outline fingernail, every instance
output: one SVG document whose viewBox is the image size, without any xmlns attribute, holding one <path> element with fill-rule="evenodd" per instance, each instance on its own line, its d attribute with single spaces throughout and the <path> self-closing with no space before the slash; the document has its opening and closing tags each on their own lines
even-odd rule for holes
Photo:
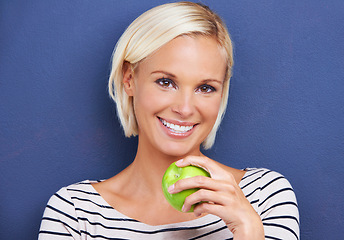
<svg viewBox="0 0 344 240">
<path fill-rule="evenodd" d="M 181 164 L 184 160 L 185 159 L 181 159 L 177 161 L 176 160 L 176 165 L 177 165 Z"/>
<path fill-rule="evenodd" d="M 182 208 L 182 212 L 186 212 L 185 206 L 183 204 Z"/>
<path fill-rule="evenodd" d="M 169 193 L 173 193 L 173 191 L 175 187 L 174 183 L 173 185 L 172 185 L 168 187 L 168 191 Z"/>
</svg>

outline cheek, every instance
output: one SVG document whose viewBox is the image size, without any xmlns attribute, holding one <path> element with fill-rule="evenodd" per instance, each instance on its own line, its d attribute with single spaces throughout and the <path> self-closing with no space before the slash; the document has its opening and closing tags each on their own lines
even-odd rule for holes
<svg viewBox="0 0 344 240">
<path fill-rule="evenodd" d="M 217 97 L 206 99 L 200 103 L 203 103 L 200 105 L 199 106 L 200 111 L 205 118 L 210 121 L 214 124 L 217 118 L 221 102 L 221 96 L 217 96 Z"/>
<path fill-rule="evenodd" d="M 144 113 L 149 113 L 153 114 L 162 109 L 168 105 L 169 99 L 168 94 L 158 91 L 153 87 L 145 87 L 147 88 L 142 87 L 140 91 L 137 91 L 135 95 L 134 100 L 135 113 L 146 114 Z"/>
</svg>

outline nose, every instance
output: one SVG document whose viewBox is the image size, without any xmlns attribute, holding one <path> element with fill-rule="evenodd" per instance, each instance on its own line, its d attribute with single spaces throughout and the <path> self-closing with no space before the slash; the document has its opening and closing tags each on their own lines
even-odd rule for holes
<svg viewBox="0 0 344 240">
<path fill-rule="evenodd" d="M 174 103 L 172 107 L 172 111 L 178 114 L 182 119 L 186 119 L 191 116 L 192 116 L 195 110 L 194 101 L 195 100 L 193 94 L 194 96 L 193 92 L 191 93 L 190 93 L 186 91 L 179 91 L 179 93 L 175 95 Z"/>
</svg>

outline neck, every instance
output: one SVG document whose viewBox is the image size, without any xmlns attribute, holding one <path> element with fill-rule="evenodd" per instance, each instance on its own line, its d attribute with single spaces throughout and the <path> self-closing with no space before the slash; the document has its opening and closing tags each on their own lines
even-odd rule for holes
<svg viewBox="0 0 344 240">
<path fill-rule="evenodd" d="M 130 176 L 131 182 L 135 184 L 137 188 L 140 188 L 146 192 L 152 195 L 162 195 L 161 186 L 161 181 L 164 173 L 170 164 L 187 156 L 188 155 L 196 155 L 200 157 L 201 153 L 199 149 L 191 153 L 186 154 L 181 156 L 175 156 L 167 155 L 155 149 L 152 149 L 146 146 L 143 147 L 139 142 L 136 156 L 133 162 L 127 169 L 128 176 Z"/>
</svg>

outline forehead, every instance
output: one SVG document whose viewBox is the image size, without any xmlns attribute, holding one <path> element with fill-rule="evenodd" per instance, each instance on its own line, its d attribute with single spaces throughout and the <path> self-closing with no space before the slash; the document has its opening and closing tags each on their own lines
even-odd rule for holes
<svg viewBox="0 0 344 240">
<path fill-rule="evenodd" d="M 204 77 L 211 74 L 211 77 L 215 77 L 220 79 L 224 77 L 226 71 L 227 61 L 226 55 L 224 50 L 214 38 L 202 36 L 190 36 L 184 35 L 176 38 L 164 45 L 139 63 L 140 73 L 141 71 L 148 72 L 156 69 L 171 71 L 176 74 L 192 74 L 205 75 Z"/>
</svg>

